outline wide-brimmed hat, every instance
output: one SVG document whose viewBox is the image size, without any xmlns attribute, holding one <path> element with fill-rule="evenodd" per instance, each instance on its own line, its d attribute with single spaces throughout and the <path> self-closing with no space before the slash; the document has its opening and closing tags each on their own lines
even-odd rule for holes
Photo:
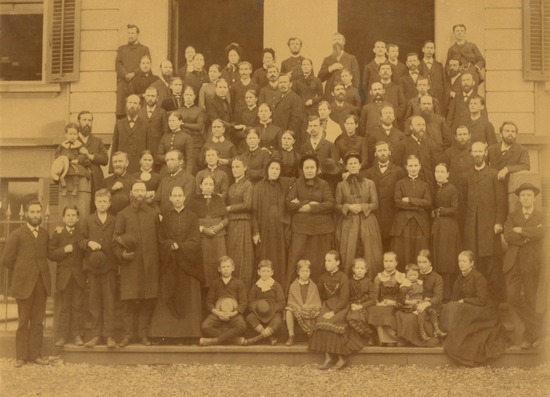
<svg viewBox="0 0 550 397">
<path fill-rule="evenodd" d="M 98 251 L 94 251 L 89 255 L 88 260 L 90 267 L 97 269 L 101 268 L 106 262 L 107 258 L 104 252 L 100 250 Z"/>
<path fill-rule="evenodd" d="M 58 156 L 54 161 L 51 166 L 51 176 L 54 181 L 58 181 L 61 178 L 65 177 L 69 169 L 69 161 L 67 156 Z"/>
<path fill-rule="evenodd" d="M 333 159 L 329 158 L 322 160 L 320 164 L 320 169 L 323 174 L 328 175 L 336 175 L 340 173 L 341 169 L 337 163 Z"/>
<path fill-rule="evenodd" d="M 529 182 L 524 182 L 526 183 L 522 183 L 514 192 L 517 196 L 524 190 L 530 190 L 534 192 L 535 196 L 536 196 L 540 193 L 540 189 L 536 187 L 536 186 Z"/>
<path fill-rule="evenodd" d="M 254 301 L 251 305 L 251 311 L 258 317 L 260 321 L 264 323 L 268 323 L 275 315 L 275 307 L 269 300 L 265 299 L 261 299 Z"/>
<path fill-rule="evenodd" d="M 218 299 L 215 306 L 216 310 L 217 310 L 224 313 L 230 313 L 236 310 L 238 306 L 238 303 L 236 299 L 230 296 L 223 296 Z"/>
</svg>

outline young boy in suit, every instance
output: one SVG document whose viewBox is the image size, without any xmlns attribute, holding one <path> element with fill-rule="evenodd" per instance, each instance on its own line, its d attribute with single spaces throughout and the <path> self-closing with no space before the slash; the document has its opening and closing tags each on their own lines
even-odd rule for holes
<svg viewBox="0 0 550 397">
<path fill-rule="evenodd" d="M 81 238 L 78 244 L 85 253 L 83 267 L 87 273 L 90 290 L 89 307 L 92 318 L 91 324 L 92 338 L 84 344 L 91 349 L 100 342 L 102 337 L 106 338 L 107 348 L 116 348 L 116 343 L 114 339 L 115 323 L 115 297 L 117 261 L 112 250 L 112 242 L 115 224 L 115 217 L 108 212 L 111 204 L 111 193 L 106 189 L 101 189 L 95 192 L 95 201 L 96 212 L 88 216 L 83 220 L 81 228 Z"/>
<path fill-rule="evenodd" d="M 8 236 L 2 258 L 2 265 L 12 271 L 10 295 L 16 299 L 18 311 L 18 326 L 15 337 L 15 344 L 16 358 L 15 367 L 20 367 L 29 362 L 41 365 L 49 364 L 48 360 L 41 358 L 43 338 L 43 326 L 45 315 L 47 296 L 51 294 L 51 279 L 48 264 L 48 250 L 49 236 L 46 230 L 40 227 L 42 220 L 42 204 L 38 201 L 31 201 L 26 208 L 25 214 L 26 222 Z"/>
<path fill-rule="evenodd" d="M 63 210 L 63 226 L 56 228 L 50 239 L 48 249 L 48 256 L 51 261 L 57 262 L 56 275 L 56 290 L 59 294 L 58 298 L 60 307 L 57 331 L 58 338 L 55 344 L 56 347 L 63 347 L 67 339 L 72 335 L 76 346 L 82 346 L 83 328 L 82 324 L 83 300 L 86 277 L 82 269 L 83 252 L 78 245 L 81 231 L 78 225 L 79 217 L 79 209 L 74 205 L 67 205 Z"/>
<path fill-rule="evenodd" d="M 240 345 L 244 345 L 244 338 L 241 336 L 246 329 L 246 324 L 243 317 L 243 314 L 247 307 L 247 300 L 245 287 L 242 281 L 232 277 L 235 267 L 233 260 L 229 256 L 224 256 L 220 258 L 218 267 L 221 277 L 213 282 L 208 291 L 206 302 L 207 308 L 210 313 L 201 325 L 201 332 L 209 338 L 200 338 L 199 344 L 202 346 L 208 346 L 229 343 Z"/>
</svg>

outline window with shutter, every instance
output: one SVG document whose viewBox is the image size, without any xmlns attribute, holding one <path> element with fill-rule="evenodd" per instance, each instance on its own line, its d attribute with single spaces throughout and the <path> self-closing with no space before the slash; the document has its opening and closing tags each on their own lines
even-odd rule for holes
<svg viewBox="0 0 550 397">
<path fill-rule="evenodd" d="M 51 83 L 77 81 L 79 77 L 80 24 L 81 0 L 50 0 L 47 9 L 48 37 L 48 50 L 46 68 L 46 81 Z"/>
<path fill-rule="evenodd" d="M 550 80 L 550 0 L 525 0 L 523 13 L 524 23 L 524 44 L 523 48 L 524 66 L 524 78 L 527 80 Z"/>
</svg>

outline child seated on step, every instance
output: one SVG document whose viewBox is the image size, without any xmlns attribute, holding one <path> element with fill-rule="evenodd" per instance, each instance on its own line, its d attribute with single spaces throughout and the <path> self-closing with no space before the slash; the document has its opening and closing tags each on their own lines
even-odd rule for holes
<svg viewBox="0 0 550 397">
<path fill-rule="evenodd" d="M 277 338 L 274 336 L 280 328 L 282 324 L 282 318 L 281 314 L 285 306 L 284 293 L 281 285 L 275 281 L 272 277 L 274 273 L 274 268 L 271 260 L 263 259 L 258 265 L 258 274 L 260 278 L 250 290 L 248 296 L 248 303 L 250 312 L 246 318 L 247 324 L 256 331 L 258 335 L 245 341 L 245 345 L 250 345 L 264 338 L 269 338 L 272 345 L 277 344 Z"/>
<path fill-rule="evenodd" d="M 296 320 L 303 331 L 310 337 L 312 334 L 316 319 L 319 315 L 322 304 L 317 286 L 310 278 L 311 272 L 311 262 L 305 259 L 298 261 L 296 266 L 298 277 L 294 280 L 290 286 L 288 296 L 287 305 L 285 309 L 285 316 L 289 337 L 286 343 L 288 347 L 295 343 L 294 318 Z"/>
<path fill-rule="evenodd" d="M 428 315 L 434 330 L 434 336 L 444 336 L 445 334 L 440 330 L 439 325 L 437 312 L 433 309 L 429 307 L 421 312 L 417 310 L 418 304 L 424 301 L 423 294 L 423 281 L 418 278 L 420 273 L 418 265 L 414 264 L 408 264 L 405 268 L 405 275 L 406 277 L 400 285 L 400 291 L 402 298 L 402 303 L 400 306 L 399 310 L 406 312 L 412 313 L 418 316 L 418 323 L 420 336 L 424 340 L 429 340 L 430 338 L 427 334 L 424 325 Z"/>
</svg>

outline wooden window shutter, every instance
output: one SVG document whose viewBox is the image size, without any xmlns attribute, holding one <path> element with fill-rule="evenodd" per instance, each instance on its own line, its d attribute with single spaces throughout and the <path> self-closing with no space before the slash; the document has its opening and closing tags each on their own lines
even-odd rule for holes
<svg viewBox="0 0 550 397">
<path fill-rule="evenodd" d="M 523 13 L 524 25 L 523 59 L 524 67 L 524 78 L 527 80 L 550 80 L 550 0 L 525 0 Z"/>
<path fill-rule="evenodd" d="M 81 0 L 51 0 L 47 10 L 48 26 L 48 44 L 46 70 L 46 82 L 50 83 L 78 81 L 79 77 L 80 33 L 80 24 Z"/>
</svg>

